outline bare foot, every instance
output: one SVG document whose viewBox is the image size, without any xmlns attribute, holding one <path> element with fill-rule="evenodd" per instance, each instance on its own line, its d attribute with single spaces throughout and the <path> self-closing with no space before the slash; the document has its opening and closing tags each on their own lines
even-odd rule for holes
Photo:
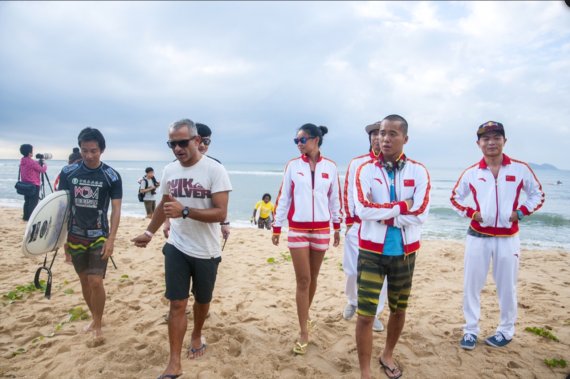
<svg viewBox="0 0 570 379">
<path fill-rule="evenodd" d="M 101 329 L 97 329 L 99 330 L 93 330 L 92 332 L 92 336 L 86 343 L 87 347 L 93 348 L 96 347 L 103 345 L 105 343 L 105 339 L 103 335 L 103 333 Z"/>
<path fill-rule="evenodd" d="M 189 359 L 195 359 L 200 357 L 204 355 L 207 347 L 206 342 L 204 337 L 202 337 L 198 340 L 192 340 L 189 348 L 187 352 L 187 355 Z"/>
<path fill-rule="evenodd" d="M 93 319 L 90 323 L 83 327 L 83 330 L 82 328 L 83 333 L 89 333 L 94 331 L 93 325 L 94 323 Z M 105 323 L 103 322 L 100 324 L 103 326 L 105 326 Z"/>
</svg>

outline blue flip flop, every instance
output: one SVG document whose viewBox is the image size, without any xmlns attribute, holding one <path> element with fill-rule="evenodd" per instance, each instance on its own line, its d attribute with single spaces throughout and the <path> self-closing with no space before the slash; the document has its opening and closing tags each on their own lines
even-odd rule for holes
<svg viewBox="0 0 570 379">
<path fill-rule="evenodd" d="M 197 353 L 202 353 L 202 355 L 199 355 L 202 356 L 203 354 L 203 353 L 206 349 L 207 346 L 206 343 L 202 343 L 200 347 L 198 348 L 197 348 L 190 347 L 190 349 L 188 349 L 189 354 L 193 354 L 193 356 L 188 358 L 191 359 L 195 359 L 199 357 L 199 356 L 197 357 L 194 355 Z"/>
</svg>

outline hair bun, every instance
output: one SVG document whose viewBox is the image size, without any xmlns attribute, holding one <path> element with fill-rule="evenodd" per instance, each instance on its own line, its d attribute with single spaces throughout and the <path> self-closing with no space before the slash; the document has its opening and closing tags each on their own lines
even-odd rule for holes
<svg viewBox="0 0 570 379">
<path fill-rule="evenodd" d="M 328 128 L 325 126 L 319 126 L 318 128 L 320 129 L 323 136 L 328 133 Z"/>
</svg>

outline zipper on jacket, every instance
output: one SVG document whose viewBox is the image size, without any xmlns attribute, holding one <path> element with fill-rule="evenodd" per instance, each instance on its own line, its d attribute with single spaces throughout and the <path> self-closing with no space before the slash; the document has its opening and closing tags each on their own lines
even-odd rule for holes
<svg viewBox="0 0 570 379">
<path fill-rule="evenodd" d="M 498 223 L 499 225 L 499 183 L 497 180 L 497 179 L 499 176 L 498 172 L 497 174 L 497 178 L 495 178 L 495 228 L 496 230 Z"/>
<path fill-rule="evenodd" d="M 404 257 L 408 256 L 406 254 L 406 241 L 404 227 L 403 225 L 400 229 L 400 231 L 402 239 L 402 244 L 404 256 Z M 398 198 L 396 188 L 396 183 L 397 183 L 396 179 L 396 175 L 397 171 L 395 169 L 394 171 L 394 188 L 395 200 L 398 201 Z"/>
<path fill-rule="evenodd" d="M 313 224 L 315 222 L 314 213 L 314 194 L 316 169 L 316 163 L 315 166 L 315 171 L 311 171 L 312 187 L 312 220 Z M 309 167 L 310 169 L 310 165 L 309 163 Z"/>
</svg>

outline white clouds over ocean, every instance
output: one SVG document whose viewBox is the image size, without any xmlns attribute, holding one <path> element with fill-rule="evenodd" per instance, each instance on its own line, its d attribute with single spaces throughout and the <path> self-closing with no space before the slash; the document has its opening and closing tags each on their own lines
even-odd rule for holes
<svg viewBox="0 0 570 379">
<path fill-rule="evenodd" d="M 81 127 L 89 125 L 101 129 L 109 142 L 104 159 L 171 159 L 165 144 L 167 124 L 184 116 L 210 125 L 214 131 L 212 153 L 225 161 L 256 161 L 261 155 L 271 162 L 284 162 L 297 153 L 291 141 L 297 127 L 308 121 L 329 126 L 322 151 L 341 165 L 367 148 L 364 126 L 394 112 L 407 118 L 411 127 L 407 154 L 432 165 L 449 165 L 450 160 L 460 167 L 477 160 L 480 155 L 474 143 L 476 126 L 490 119 L 504 122 L 507 134 L 507 154 L 537 163 L 548 162 L 570 170 L 563 151 L 570 139 L 570 27 L 570 9 L 562 1 L 542 2 L 243 2 L 0 2 L 0 158 L 17 158 L 20 143 L 32 143 L 37 149 L 67 156 Z"/>
</svg>

